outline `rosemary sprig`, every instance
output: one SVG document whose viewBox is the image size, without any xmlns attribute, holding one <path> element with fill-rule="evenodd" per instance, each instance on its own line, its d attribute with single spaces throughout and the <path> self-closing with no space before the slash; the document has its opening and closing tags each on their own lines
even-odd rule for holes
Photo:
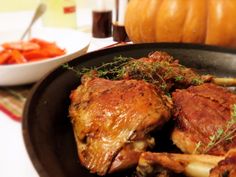
<svg viewBox="0 0 236 177">
<path fill-rule="evenodd" d="M 210 141 L 209 142 L 203 150 L 202 153 L 207 153 L 212 149 L 221 143 L 226 141 L 230 141 L 234 138 L 236 137 L 236 104 L 233 104 L 232 106 L 231 119 L 227 122 L 226 127 L 225 129 L 221 128 L 218 129 L 215 133 L 216 134 L 211 135 L 209 138 Z M 202 146 L 202 142 L 200 140 L 196 145 L 195 152 L 199 152 L 198 151 L 201 147 Z"/>
</svg>

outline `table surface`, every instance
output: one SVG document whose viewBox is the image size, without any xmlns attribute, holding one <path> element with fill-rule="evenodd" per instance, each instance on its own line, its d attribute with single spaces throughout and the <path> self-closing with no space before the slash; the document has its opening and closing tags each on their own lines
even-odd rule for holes
<svg viewBox="0 0 236 177">
<path fill-rule="evenodd" d="M 30 160 L 24 144 L 21 126 L 21 123 L 13 120 L 7 115 L 0 111 L 0 140 L 1 144 L 0 149 L 0 177 L 37 177 L 38 175 Z M 115 43 L 111 37 L 107 38 L 100 39 L 92 38 L 88 51 L 88 52 L 92 51 L 111 45 Z M 14 28 L 20 22 L 13 23 L 9 23 L 11 22 L 10 18 L 15 18 L 16 14 L 0 14 L 0 21 L 6 25 L 1 25 L 0 30 L 4 30 L 10 28 Z M 19 13 L 18 18 L 22 21 L 27 16 L 28 12 L 26 13 Z M 84 27 L 80 24 L 82 29 Z M 29 14 L 32 15 L 32 13 Z M 24 24 L 27 25 L 27 23 Z"/>
</svg>

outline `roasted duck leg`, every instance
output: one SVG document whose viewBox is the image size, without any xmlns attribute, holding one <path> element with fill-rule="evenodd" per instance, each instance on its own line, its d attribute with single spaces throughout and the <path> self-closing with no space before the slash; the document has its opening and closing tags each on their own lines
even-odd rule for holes
<svg viewBox="0 0 236 177">
<path fill-rule="evenodd" d="M 131 60 L 125 67 L 125 71 L 122 78 L 129 79 L 145 80 L 155 85 L 165 92 L 167 92 L 173 88 L 186 88 L 191 85 L 198 85 L 211 80 L 213 78 L 210 76 L 202 76 L 195 72 L 195 71 L 180 64 L 178 60 L 175 59 L 171 56 L 164 52 L 158 52 L 158 51 L 151 54 L 147 57 L 143 57 L 139 59 Z"/>
<path fill-rule="evenodd" d="M 216 155 L 224 155 L 230 149 L 236 147 L 236 95 L 232 93 L 227 89 L 223 87 L 208 83 L 197 86 L 193 86 L 186 89 L 178 90 L 172 93 L 172 97 L 174 105 L 175 118 L 176 122 L 174 130 L 172 134 L 172 139 L 174 143 L 178 147 L 185 153 L 201 153 Z"/>
<path fill-rule="evenodd" d="M 221 156 L 201 155 L 177 154 L 167 153 L 166 153 L 157 153 L 145 152 L 141 154 L 137 168 L 137 173 L 139 177 L 155 177 L 162 174 L 166 174 L 163 177 L 174 176 L 174 174 L 179 174 L 181 173 L 187 175 L 185 176 L 200 177 L 208 177 L 209 175 L 210 169 L 214 168 L 217 164 L 220 161 L 224 159 L 225 158 Z"/>
<path fill-rule="evenodd" d="M 147 57 L 143 57 L 139 59 L 132 60 L 125 65 L 125 72 L 123 72 L 122 78 L 126 79 L 130 79 L 145 80 L 155 85 L 165 92 L 178 88 L 186 88 L 193 85 L 199 85 L 208 82 L 223 86 L 236 86 L 236 78 L 218 78 L 211 75 L 201 75 L 192 69 L 179 64 L 179 61 L 171 56 L 165 52 L 155 51 L 157 52 L 152 53 Z"/>
<path fill-rule="evenodd" d="M 171 101 L 165 95 L 158 93 L 156 89 L 153 85 L 141 80 L 124 80 L 114 81 L 88 76 L 84 76 L 82 79 L 82 84 L 70 94 L 71 104 L 69 110 L 71 121 L 73 125 L 74 134 L 77 144 L 79 158 L 82 165 L 89 169 L 91 173 L 95 173 L 102 175 L 130 167 L 138 162 L 139 155 L 149 147 L 154 145 L 153 138 L 149 136 L 149 132 L 161 126 L 170 119 Z"/>
<path fill-rule="evenodd" d="M 227 130 L 227 123 L 231 115 L 232 107 L 236 102 L 236 96 L 213 84 L 203 84 L 207 82 L 230 83 L 225 79 L 219 79 L 206 75 L 201 76 L 192 70 L 179 64 L 177 60 L 165 53 L 161 52 L 156 52 L 146 57 L 136 60 L 134 59 L 115 69 L 105 72 L 110 76 L 114 75 L 114 70 L 119 74 L 118 80 L 111 80 L 99 78 L 92 75 L 98 71 L 92 71 L 87 75 L 82 78 L 82 84 L 71 93 L 71 103 L 69 112 L 77 144 L 79 158 L 82 164 L 93 173 L 103 175 L 128 168 L 136 164 L 141 153 L 154 145 L 154 139 L 150 137 L 149 132 L 160 127 L 169 120 L 172 109 L 172 105 L 169 97 L 165 96 L 166 92 L 172 91 L 177 88 L 187 88 L 193 85 L 199 85 L 194 88 L 204 88 L 206 92 L 201 92 L 197 89 L 194 94 L 190 91 L 181 95 L 181 90 L 174 92 L 173 96 L 176 108 L 175 114 L 177 122 L 172 138 L 175 144 L 184 152 L 193 153 L 197 148 L 197 153 L 202 153 L 207 150 L 207 153 L 211 154 L 224 155 L 230 148 L 235 147 L 234 125 Z M 230 137 L 230 143 L 221 141 L 217 142 L 217 146 L 209 149 L 208 145 L 211 141 L 211 137 L 219 130 L 222 135 L 222 130 L 233 131 Z M 176 95 L 180 95 L 178 99 Z"/>
</svg>

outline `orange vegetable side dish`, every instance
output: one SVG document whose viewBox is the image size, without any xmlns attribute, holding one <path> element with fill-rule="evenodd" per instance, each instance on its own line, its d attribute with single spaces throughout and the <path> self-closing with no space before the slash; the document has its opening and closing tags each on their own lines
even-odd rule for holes
<svg viewBox="0 0 236 177">
<path fill-rule="evenodd" d="M 66 53 L 65 49 L 62 49 L 57 46 L 55 42 L 49 42 L 41 39 L 35 38 L 33 38 L 28 41 L 22 41 L 14 42 L 4 43 L 0 46 L 4 49 L 0 51 L 0 64 L 17 64 L 42 60 L 49 58 L 51 58 L 63 55 Z"/>
</svg>

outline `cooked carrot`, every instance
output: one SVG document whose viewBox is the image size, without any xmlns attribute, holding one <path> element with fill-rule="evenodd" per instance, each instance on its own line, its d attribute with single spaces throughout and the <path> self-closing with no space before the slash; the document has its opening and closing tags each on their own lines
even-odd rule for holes
<svg viewBox="0 0 236 177">
<path fill-rule="evenodd" d="M 10 51 L 6 50 L 5 50 L 1 52 L 0 55 L 0 64 L 6 64 L 9 59 L 11 56 L 11 55 Z"/>
<path fill-rule="evenodd" d="M 53 42 L 49 42 L 36 38 L 34 38 L 29 41 L 24 41 L 12 42 L 1 44 L 4 49 L 0 54 L 0 64 L 5 64 L 22 63 L 35 61 L 42 60 L 62 55 L 63 55 L 67 52 L 65 50 L 60 48 Z"/>
<path fill-rule="evenodd" d="M 16 64 L 16 61 L 10 57 L 6 63 L 4 64 Z"/>
<path fill-rule="evenodd" d="M 49 42 L 41 39 L 35 38 L 33 38 L 29 41 L 37 44 L 42 48 L 43 48 L 49 45 L 54 45 L 54 43 L 53 42 Z"/>
<path fill-rule="evenodd" d="M 31 60 L 40 58 L 44 59 L 42 58 L 50 58 L 58 56 L 65 54 L 65 51 L 61 49 L 57 48 L 53 46 L 49 46 L 51 47 L 43 48 L 42 48 L 38 50 L 27 51 L 22 53 L 25 57 L 27 60 Z"/>
<path fill-rule="evenodd" d="M 43 52 L 47 53 L 48 57 L 54 57 L 59 56 L 65 54 L 65 50 L 63 50 L 53 45 L 49 45 L 51 46 L 48 46 L 42 49 L 43 51 Z"/>
<path fill-rule="evenodd" d="M 48 57 L 47 53 L 43 52 L 42 49 L 37 49 L 39 50 L 26 51 L 22 53 L 24 56 L 28 61 L 32 61 L 41 59 L 48 58 Z"/>
<path fill-rule="evenodd" d="M 39 49 L 40 47 L 37 43 L 29 42 L 20 41 L 18 42 L 11 42 L 2 44 L 2 47 L 5 49 L 18 50 L 25 51 Z"/>
<path fill-rule="evenodd" d="M 27 61 L 23 55 L 18 51 L 16 50 L 12 50 L 11 57 L 11 59 L 15 61 L 15 62 L 19 64 L 22 63 L 26 63 Z"/>
<path fill-rule="evenodd" d="M 36 38 L 34 38 L 29 41 L 32 42 L 39 44 L 37 45 L 40 45 L 41 49 L 43 49 L 41 48 L 46 49 L 46 47 L 48 51 L 51 50 L 53 50 L 50 55 L 55 56 L 61 55 L 65 54 L 65 50 L 60 48 L 61 47 L 58 47 L 56 43 L 52 42 L 48 42 L 44 40 Z"/>
</svg>

